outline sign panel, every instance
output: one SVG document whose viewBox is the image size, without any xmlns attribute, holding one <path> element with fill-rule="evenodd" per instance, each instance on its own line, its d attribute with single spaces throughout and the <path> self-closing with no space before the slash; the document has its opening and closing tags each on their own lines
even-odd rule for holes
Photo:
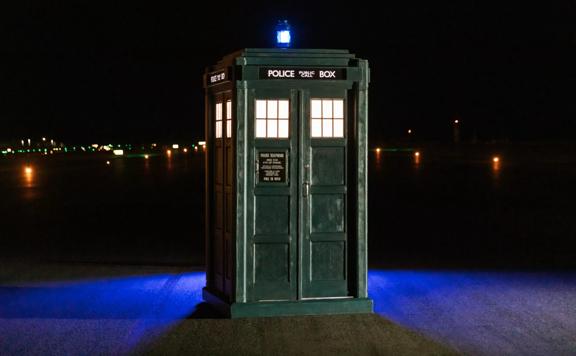
<svg viewBox="0 0 576 356">
<path fill-rule="evenodd" d="M 208 85 L 213 85 L 217 84 L 221 82 L 228 81 L 229 79 L 227 70 L 219 70 L 221 71 L 213 72 L 208 74 L 207 79 Z"/>
<path fill-rule="evenodd" d="M 258 152 L 258 176 L 259 182 L 267 182 L 284 183 L 286 182 L 287 168 L 286 152 Z"/>
<path fill-rule="evenodd" d="M 346 70 L 343 68 L 298 68 L 276 67 L 263 67 L 259 69 L 259 79 L 274 79 L 297 80 L 346 80 Z"/>
</svg>

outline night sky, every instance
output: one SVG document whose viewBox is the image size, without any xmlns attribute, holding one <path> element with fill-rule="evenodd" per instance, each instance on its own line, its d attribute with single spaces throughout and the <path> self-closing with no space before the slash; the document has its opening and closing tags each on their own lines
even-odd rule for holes
<svg viewBox="0 0 576 356">
<path fill-rule="evenodd" d="M 451 3 L 426 1 L 401 1 L 379 2 L 380 9 L 367 2 L 350 2 L 345 6 L 338 2 L 208 2 L 200 7 L 196 1 L 115 2 L 87 1 L 52 2 L 20 1 L 0 5 L 0 140 L 28 137 L 50 136 L 70 142 L 195 140 L 203 137 L 203 100 L 202 75 L 205 66 L 214 63 L 226 53 L 245 47 L 272 47 L 274 25 L 280 19 L 287 18 L 294 28 L 295 48 L 343 48 L 369 60 L 372 71 L 370 117 L 372 140 L 404 138 L 409 127 L 422 140 L 450 140 L 452 119 L 457 118 L 462 122 L 463 139 L 526 141 L 531 140 L 572 140 L 576 131 L 576 1 L 527 2 L 490 5 L 486 2 L 462 0 Z"/>
</svg>

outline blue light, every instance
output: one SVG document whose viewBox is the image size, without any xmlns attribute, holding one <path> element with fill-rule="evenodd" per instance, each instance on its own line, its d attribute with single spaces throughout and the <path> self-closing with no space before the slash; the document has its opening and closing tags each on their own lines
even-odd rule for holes
<svg viewBox="0 0 576 356">
<path fill-rule="evenodd" d="M 187 272 L 174 274 L 160 274 L 72 281 L 59 281 L 13 284 L 0 283 L 0 348 L 5 354 L 22 354 L 24 345 L 29 354 L 42 354 L 46 352 L 46 344 L 50 345 L 53 354 L 79 354 L 83 348 L 90 347 L 90 353 L 99 354 L 131 354 L 147 343 L 166 332 L 173 326 L 193 314 L 202 302 L 201 290 L 205 283 L 205 272 Z"/>
<path fill-rule="evenodd" d="M 374 301 L 374 311 L 385 318 L 423 334 L 464 354 L 480 354 L 489 355 L 510 353 L 515 354 L 568 354 L 574 352 L 573 337 L 576 333 L 576 273 L 572 272 L 450 271 L 436 270 L 383 270 L 373 269 L 368 272 L 368 294 Z"/>
<path fill-rule="evenodd" d="M 466 354 L 573 354 L 576 331 L 576 272 L 520 272 L 420 270 L 389 270 L 371 269 L 368 273 L 368 292 L 374 303 L 375 313 Z M 49 348 L 52 354 L 82 354 L 85 349 L 92 354 L 125 354 L 136 353 L 157 337 L 168 334 L 177 326 L 202 308 L 202 288 L 206 282 L 204 271 L 113 277 L 84 280 L 11 283 L 0 281 L 0 348 L 2 354 L 42 354 Z"/>
<path fill-rule="evenodd" d="M 287 48 L 291 46 L 291 35 L 290 26 L 287 20 L 283 20 L 279 21 L 276 27 L 276 46 L 280 48 Z"/>
</svg>

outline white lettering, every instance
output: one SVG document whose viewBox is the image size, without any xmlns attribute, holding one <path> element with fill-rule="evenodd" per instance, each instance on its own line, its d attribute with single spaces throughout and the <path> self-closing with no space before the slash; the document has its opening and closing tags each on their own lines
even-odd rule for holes
<svg viewBox="0 0 576 356">
<path fill-rule="evenodd" d="M 224 71 L 223 73 L 221 73 L 210 76 L 210 83 L 213 83 L 227 79 Z"/>
<path fill-rule="evenodd" d="M 330 71 L 326 70 L 328 71 L 320 71 L 320 78 L 336 78 L 336 72 L 334 71 Z"/>
<path fill-rule="evenodd" d="M 268 77 L 281 78 L 294 78 L 295 70 L 268 70 Z"/>
</svg>

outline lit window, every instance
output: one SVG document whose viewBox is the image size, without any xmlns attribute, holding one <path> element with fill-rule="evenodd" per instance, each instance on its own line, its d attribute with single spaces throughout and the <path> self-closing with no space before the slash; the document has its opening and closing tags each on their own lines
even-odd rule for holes
<svg viewBox="0 0 576 356">
<path fill-rule="evenodd" d="M 311 137 L 330 137 L 344 137 L 344 101 L 341 99 L 311 99 Z"/>
<path fill-rule="evenodd" d="M 289 138 L 289 100 L 256 100 L 256 138 Z"/>
<path fill-rule="evenodd" d="M 222 103 L 216 103 L 216 109 L 215 116 L 216 120 L 215 131 L 215 137 L 217 138 L 221 138 L 222 136 Z"/>
<path fill-rule="evenodd" d="M 232 104 L 231 100 L 227 100 L 226 105 L 226 135 L 227 139 L 232 137 Z"/>
</svg>

